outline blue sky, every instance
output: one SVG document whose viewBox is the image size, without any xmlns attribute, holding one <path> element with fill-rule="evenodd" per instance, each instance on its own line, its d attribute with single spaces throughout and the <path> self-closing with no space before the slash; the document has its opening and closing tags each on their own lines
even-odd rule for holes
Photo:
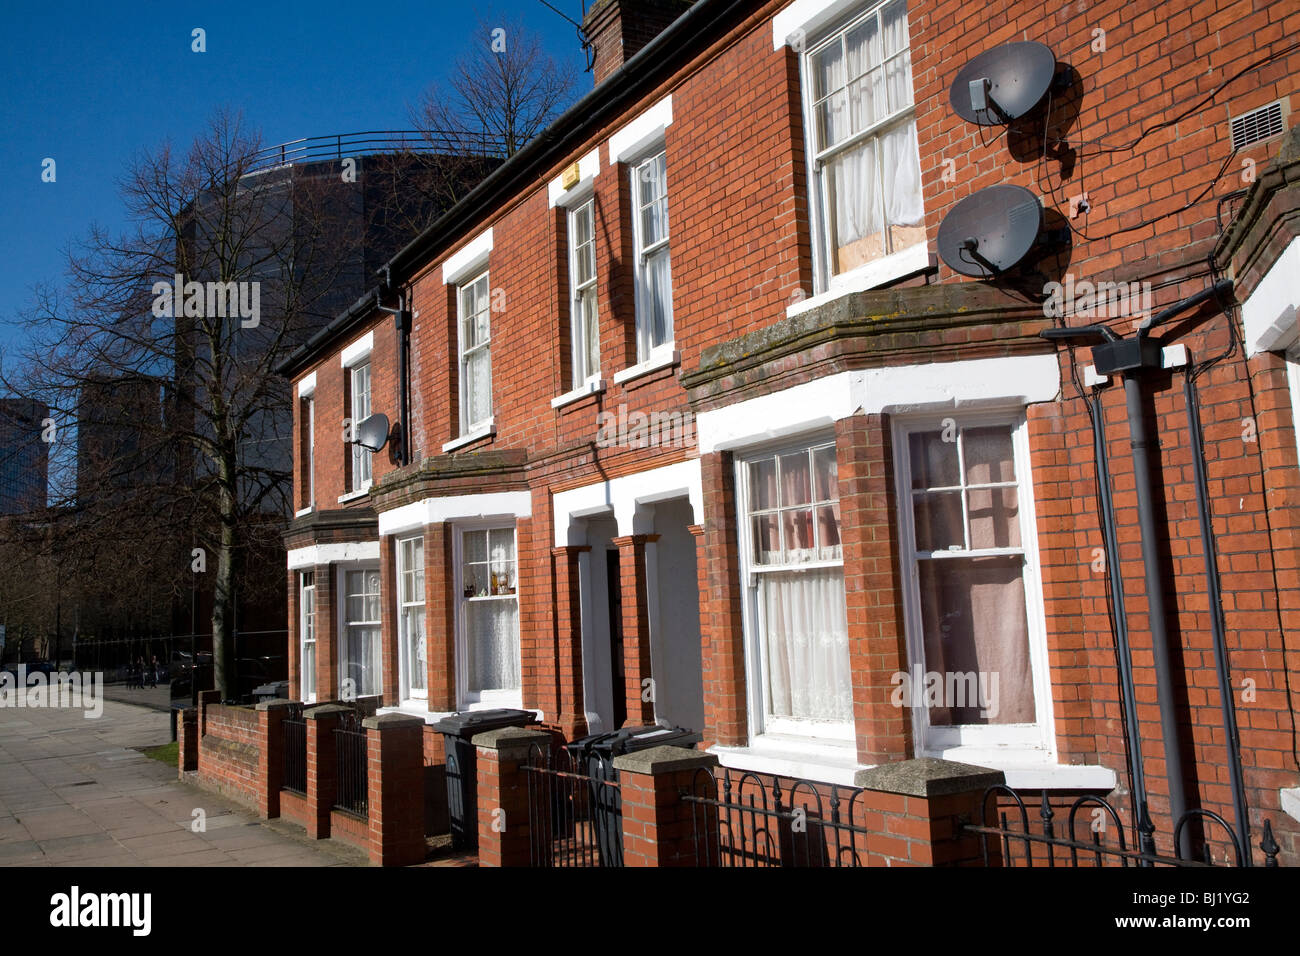
<svg viewBox="0 0 1300 956">
<path fill-rule="evenodd" d="M 19 345 L 22 333 L 11 321 L 30 302 L 33 283 L 63 280 L 66 250 L 95 222 L 115 231 L 125 224 L 117 183 L 131 157 L 167 141 L 186 149 L 219 107 L 242 109 L 247 128 L 260 131 L 266 144 L 340 132 L 410 128 L 409 108 L 475 36 L 479 15 L 510 16 L 540 34 L 549 52 L 582 68 L 586 65 L 573 26 L 538 0 L 497 0 L 492 4 L 383 0 L 379 2 L 248 3 L 226 2 L 55 3 L 6 3 L 0 17 L 0 214 L 3 218 L 0 263 L 0 347 Z M 583 0 L 552 0 L 553 5 L 579 21 Z M 207 52 L 191 52 L 191 30 L 205 29 Z M 41 182 L 45 158 L 55 159 L 56 182 Z M 590 75 L 579 75 L 578 95 L 590 88 Z"/>
</svg>

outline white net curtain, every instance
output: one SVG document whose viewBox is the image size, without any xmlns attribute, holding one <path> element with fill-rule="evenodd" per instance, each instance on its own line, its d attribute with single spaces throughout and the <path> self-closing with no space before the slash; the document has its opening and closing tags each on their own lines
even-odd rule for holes
<svg viewBox="0 0 1300 956">
<path fill-rule="evenodd" d="M 823 179 L 829 223 L 832 271 L 837 274 L 925 240 L 919 157 L 914 117 L 910 112 L 865 138 L 854 137 L 913 104 L 911 64 L 905 2 L 897 0 L 844 31 L 811 56 L 819 152 L 846 145 L 824 158 Z"/>
</svg>

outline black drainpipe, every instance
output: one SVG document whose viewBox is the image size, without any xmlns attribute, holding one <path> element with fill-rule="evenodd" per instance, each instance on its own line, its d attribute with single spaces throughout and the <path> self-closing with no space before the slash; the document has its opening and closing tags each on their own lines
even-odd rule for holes
<svg viewBox="0 0 1300 956">
<path fill-rule="evenodd" d="M 1234 284 L 1225 279 L 1169 307 L 1142 322 L 1132 338 L 1121 338 L 1103 325 L 1043 330 L 1042 337 L 1053 339 L 1076 337 L 1102 338 L 1102 343 L 1092 347 L 1093 363 L 1099 375 L 1123 374 L 1138 507 L 1146 592 L 1165 759 L 1171 818 L 1177 828 L 1186 815 L 1187 805 L 1181 743 L 1174 700 L 1166 606 L 1161 576 L 1149 451 L 1151 444 L 1144 417 L 1145 382 L 1150 372 L 1163 368 L 1161 341 L 1147 337 L 1150 330 L 1213 297 L 1230 293 Z M 1191 832 L 1183 826 L 1177 852 L 1190 859 Z"/>
<path fill-rule="evenodd" d="M 1184 394 L 1203 552 L 1216 667 L 1221 703 L 1222 718 L 1229 759 L 1229 769 L 1237 834 L 1245 865 L 1252 865 L 1248 815 L 1240 750 L 1240 743 L 1226 642 L 1217 559 L 1217 549 L 1208 497 L 1208 487 L 1198 398 L 1190 365 L 1184 375 Z"/>
<path fill-rule="evenodd" d="M 1094 388 L 1090 401 L 1093 411 L 1094 441 L 1101 513 L 1101 524 L 1107 573 L 1110 581 L 1122 702 L 1124 708 L 1131 784 L 1133 792 L 1133 822 L 1138 844 L 1144 853 L 1155 854 L 1154 827 L 1150 819 L 1136 704 L 1125 600 L 1111 488 L 1111 482 L 1100 388 Z"/>
<path fill-rule="evenodd" d="M 394 324 L 398 374 L 398 414 L 400 418 L 400 437 L 397 456 L 399 468 L 410 463 L 409 372 L 408 354 L 411 325 L 411 314 L 407 307 L 407 293 L 399 288 L 397 308 L 385 307 L 377 296 L 376 309 L 394 315 Z M 390 267 L 385 267 L 385 291 L 389 290 Z"/>
</svg>

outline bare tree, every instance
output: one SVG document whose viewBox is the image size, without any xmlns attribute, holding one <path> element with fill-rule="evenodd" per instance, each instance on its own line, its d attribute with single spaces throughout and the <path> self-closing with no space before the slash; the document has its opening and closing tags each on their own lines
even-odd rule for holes
<svg viewBox="0 0 1300 956">
<path fill-rule="evenodd" d="M 12 391 L 46 401 L 64 442 L 52 463 L 52 506 L 75 521 L 75 563 L 111 594 L 134 585 L 155 593 L 183 594 L 200 574 L 213 594 L 212 629 L 215 681 L 224 698 L 232 696 L 235 589 L 247 554 L 276 545 L 289 509 L 291 412 L 283 380 L 272 372 L 278 361 L 337 308 L 329 293 L 342 269 L 355 267 L 355 241 L 326 213 L 346 186 L 338 179 L 302 179 L 285 170 L 267 169 L 259 156 L 259 142 L 235 115 L 220 112 L 188 151 L 178 156 L 166 145 L 133 161 L 120 187 L 134 228 L 120 237 L 96 228 L 71 256 L 68 296 L 44 293 L 26 317 L 30 344 L 16 374 L 5 379 Z"/>
<path fill-rule="evenodd" d="M 434 84 L 426 93 L 414 113 L 414 122 L 434 143 L 451 142 L 462 155 L 497 155 L 508 158 L 529 143 L 573 102 L 578 74 L 572 64 L 559 62 L 546 53 L 539 36 L 515 19 L 496 18 L 490 13 L 481 17 L 463 53 L 449 66 L 445 80 Z"/>
</svg>

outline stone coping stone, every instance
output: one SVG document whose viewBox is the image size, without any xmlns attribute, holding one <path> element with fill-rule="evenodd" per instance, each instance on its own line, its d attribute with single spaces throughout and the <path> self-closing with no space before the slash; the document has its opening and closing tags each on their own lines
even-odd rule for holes
<svg viewBox="0 0 1300 956">
<path fill-rule="evenodd" d="M 658 774 L 716 766 L 720 763 L 717 755 L 679 747 L 667 746 L 659 746 L 616 756 L 613 761 L 613 765 L 616 770 L 645 774 Z"/>
<path fill-rule="evenodd" d="M 931 757 L 925 757 L 881 765 L 855 773 L 855 786 L 870 790 L 925 798 L 983 790 L 1006 781 L 1002 771 Z"/>
<path fill-rule="evenodd" d="M 471 739 L 472 746 L 498 750 L 521 747 L 535 743 L 549 742 L 551 734 L 538 730 L 519 727 L 502 727 L 476 734 Z"/>
<path fill-rule="evenodd" d="M 368 717 L 362 720 L 362 727 L 367 729 L 390 730 L 405 727 L 418 727 L 423 728 L 424 722 L 422 718 L 413 715 L 394 713 L 388 713 L 381 715 Z"/>
<path fill-rule="evenodd" d="M 257 702 L 254 709 L 261 712 L 284 708 L 288 708 L 294 706 L 296 702 L 285 699 L 277 698 Z"/>
<path fill-rule="evenodd" d="M 304 712 L 304 719 L 317 719 L 324 716 L 353 712 L 354 708 L 349 707 L 337 704 L 323 704 L 307 708 Z"/>
</svg>

